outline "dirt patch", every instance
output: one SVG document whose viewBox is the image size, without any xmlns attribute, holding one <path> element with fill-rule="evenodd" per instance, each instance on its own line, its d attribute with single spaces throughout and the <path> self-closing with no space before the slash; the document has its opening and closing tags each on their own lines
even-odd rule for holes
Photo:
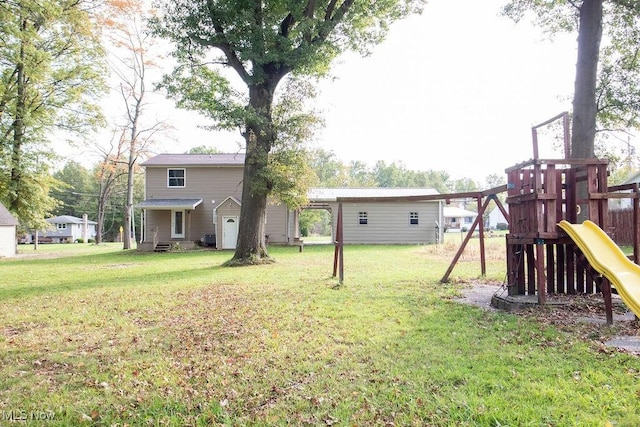
<svg viewBox="0 0 640 427">
<path fill-rule="evenodd" d="M 511 312 L 514 314 L 528 317 L 546 325 L 552 325 L 560 329 L 577 335 L 585 340 L 592 341 L 601 348 L 613 348 L 635 354 L 640 355 L 640 323 L 632 312 L 630 312 L 618 297 L 614 294 L 614 320 L 613 325 L 606 325 L 606 318 L 603 298 L 601 294 L 580 295 L 560 295 L 548 297 L 555 303 L 544 306 L 535 306 L 531 308 Z M 506 292 L 502 285 L 478 282 L 469 284 L 462 292 L 462 296 L 454 301 L 480 307 L 487 310 L 498 311 L 491 304 L 492 297 Z"/>
</svg>

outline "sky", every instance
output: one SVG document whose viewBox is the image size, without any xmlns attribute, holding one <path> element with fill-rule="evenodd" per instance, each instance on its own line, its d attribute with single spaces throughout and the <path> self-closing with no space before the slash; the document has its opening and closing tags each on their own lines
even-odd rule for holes
<svg viewBox="0 0 640 427">
<path fill-rule="evenodd" d="M 540 30 L 525 22 L 517 23 L 499 15 L 500 9 L 508 0 L 429 0 L 422 15 L 411 17 L 393 24 L 385 41 L 374 48 L 370 56 L 363 58 L 352 53 L 339 58 L 332 70 L 332 78 L 322 82 L 315 106 L 322 114 L 325 124 L 312 146 L 334 152 L 337 158 L 347 163 L 358 159 L 372 166 L 378 161 L 401 162 L 407 169 L 446 171 L 453 179 L 470 178 L 482 185 L 489 174 L 503 174 L 506 168 L 532 158 L 531 127 L 570 109 L 576 58 L 576 35 L 557 35 L 550 41 Z M 150 107 L 158 117 L 166 116 L 175 129 L 172 139 L 167 137 L 156 146 L 156 152 L 185 152 L 194 146 L 209 145 L 226 152 L 236 152 L 243 139 L 238 133 L 214 133 L 198 128 L 208 121 L 194 112 L 173 109 L 173 101 L 157 98 Z"/>
</svg>

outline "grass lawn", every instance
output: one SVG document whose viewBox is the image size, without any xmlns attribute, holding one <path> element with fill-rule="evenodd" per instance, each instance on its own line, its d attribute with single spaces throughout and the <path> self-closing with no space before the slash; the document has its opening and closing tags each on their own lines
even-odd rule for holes
<svg viewBox="0 0 640 427">
<path fill-rule="evenodd" d="M 221 268 L 231 252 L 202 251 L 149 254 L 121 250 L 121 245 L 40 245 L 36 257 L 31 246 L 20 247 L 20 258 L 0 261 L 0 426 L 24 419 L 28 425 L 173 426 L 243 425 L 414 426 L 640 426 L 640 358 L 603 347 L 599 339 L 617 332 L 614 327 L 591 325 L 573 329 L 558 327 L 538 317 L 486 311 L 451 300 L 478 275 L 477 249 L 473 242 L 446 285 L 439 283 L 459 242 L 430 246 L 346 246 L 345 251 L 345 283 L 340 287 L 332 276 L 333 246 L 309 245 L 301 252 L 296 248 L 270 247 L 276 264 L 241 268 Z M 489 239 L 487 280 L 500 283 L 505 279 L 503 238 Z"/>
</svg>

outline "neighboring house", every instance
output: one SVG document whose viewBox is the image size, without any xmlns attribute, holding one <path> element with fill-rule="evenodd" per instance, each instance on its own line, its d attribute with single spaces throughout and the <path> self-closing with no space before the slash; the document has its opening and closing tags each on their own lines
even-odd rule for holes
<svg viewBox="0 0 640 427">
<path fill-rule="evenodd" d="M 343 203 L 342 211 L 343 235 L 343 242 L 347 244 L 428 244 L 442 242 L 442 200 L 417 201 L 395 200 L 383 201 L 379 198 L 418 196 L 432 196 L 440 194 L 435 190 L 420 188 L 316 188 L 310 190 L 308 196 L 311 208 L 324 208 L 332 212 L 333 236 L 336 236 L 339 198 L 349 198 L 348 202 Z"/>
<path fill-rule="evenodd" d="M 14 257 L 17 252 L 16 228 L 18 224 L 18 220 L 0 203 L 0 257 Z"/>
<path fill-rule="evenodd" d="M 490 229 L 496 229 L 499 224 L 504 224 L 508 225 L 508 222 L 500 209 L 496 205 L 490 212 L 488 216 L 488 222 L 487 224 Z M 506 212 L 509 213 L 509 206 L 505 203 L 503 206 Z"/>
<path fill-rule="evenodd" d="M 90 239 L 96 239 L 96 232 L 97 222 L 88 220 L 87 215 L 83 215 L 83 219 L 73 216 L 63 215 L 46 219 L 47 222 L 51 225 L 49 229 L 39 232 L 38 237 L 38 242 L 57 243 L 72 243 L 81 239 L 85 244 Z"/>
<path fill-rule="evenodd" d="M 459 207 L 445 206 L 443 210 L 444 222 L 444 227 L 445 231 L 452 232 L 468 231 L 473 224 L 477 216 L 476 212 L 466 210 Z"/>
<path fill-rule="evenodd" d="M 610 198 L 608 202 L 608 206 L 610 210 L 615 210 L 630 209 L 633 207 L 632 198 Z M 637 172 L 621 183 L 621 185 L 630 184 L 640 183 L 640 172 Z M 625 192 L 632 193 L 632 189 Z"/>
<path fill-rule="evenodd" d="M 221 249 L 232 249 L 236 247 L 242 195 L 242 185 L 245 154 L 160 154 L 142 163 L 145 168 L 145 200 L 135 206 L 143 209 L 142 234 L 142 242 L 138 245 L 138 249 L 144 251 L 167 249 L 179 243 L 181 247 L 190 248 L 198 244 L 203 244 Z M 265 237 L 269 243 L 288 243 L 294 241 L 294 216 L 285 205 L 270 202 L 267 207 L 265 221 Z"/>
</svg>

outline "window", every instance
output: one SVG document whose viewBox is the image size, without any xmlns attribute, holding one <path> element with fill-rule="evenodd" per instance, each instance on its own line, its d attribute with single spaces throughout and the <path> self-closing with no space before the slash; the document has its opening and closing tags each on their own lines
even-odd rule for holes
<svg viewBox="0 0 640 427">
<path fill-rule="evenodd" d="M 185 187 L 186 171 L 185 169 L 168 169 L 168 187 Z"/>
<path fill-rule="evenodd" d="M 67 228 L 67 224 L 65 223 L 58 223 L 57 225 L 57 229 L 60 230 L 65 230 Z"/>
<path fill-rule="evenodd" d="M 419 223 L 419 216 L 418 212 L 410 212 L 409 215 L 410 224 L 413 225 L 418 225 Z"/>
<path fill-rule="evenodd" d="M 358 215 L 358 221 L 360 225 L 367 225 L 368 223 L 368 216 L 367 212 L 359 212 Z"/>
</svg>

